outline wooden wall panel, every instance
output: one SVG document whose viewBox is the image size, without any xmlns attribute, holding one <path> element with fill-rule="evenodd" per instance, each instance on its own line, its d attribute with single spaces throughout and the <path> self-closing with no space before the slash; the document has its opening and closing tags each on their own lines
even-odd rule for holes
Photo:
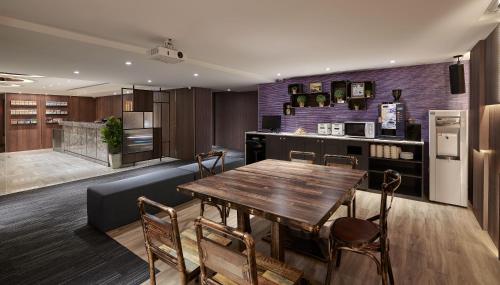
<svg viewBox="0 0 500 285">
<path fill-rule="evenodd" d="M 499 250 L 499 259 L 500 257 L 500 132 L 497 130 L 500 125 L 500 105 L 487 106 L 490 120 L 490 150 L 492 151 L 490 155 L 489 179 L 488 196 L 488 232 L 495 244 Z"/>
<path fill-rule="evenodd" d="M 483 41 L 478 42 L 471 52 L 470 71 L 470 88 L 471 92 L 470 101 L 470 151 L 475 153 L 474 162 L 469 164 L 469 174 L 472 178 L 473 200 L 473 211 L 481 225 L 485 228 L 499 250 L 499 259 L 500 257 L 500 133 L 497 128 L 500 124 L 500 68 L 499 64 L 500 60 L 500 33 L 497 25 L 496 29 Z M 484 163 L 481 168 L 481 157 Z M 480 187 L 483 179 L 483 187 Z"/>
<path fill-rule="evenodd" d="M 249 131 L 253 131 L 258 129 L 258 96 L 256 91 L 251 92 L 224 92 L 214 93 L 214 97 L 215 145 L 237 150 L 244 151 L 244 132 Z"/>
<path fill-rule="evenodd" d="M 176 158 L 186 160 L 193 160 L 195 151 L 194 118 L 194 94 L 190 89 L 186 88 L 176 89 L 174 93 L 174 104 L 171 103 L 171 112 L 173 107 L 175 111 L 171 113 L 171 117 L 175 115 L 175 129 L 171 130 L 171 134 L 174 131 L 175 143 L 171 148 L 171 155 Z"/>
<path fill-rule="evenodd" d="M 4 152 L 5 150 L 5 94 L 0 94 L 0 152 Z"/>
<path fill-rule="evenodd" d="M 96 98 L 96 120 L 100 120 L 112 116 L 119 118 L 122 116 L 122 108 L 121 95 L 114 95 L 112 96 L 108 96 L 100 97 Z"/>
<path fill-rule="evenodd" d="M 486 80 L 486 104 L 490 105 L 495 104 L 500 104 L 500 77 L 500 57 L 499 59 L 500 51 L 500 31 L 498 25 L 491 34 L 486 38 L 485 43 L 485 55 L 487 59 L 485 69 L 486 67 L 486 73 L 490 80 Z"/>
<path fill-rule="evenodd" d="M 195 102 L 195 153 L 202 153 L 210 151 L 212 149 L 213 141 L 213 104 L 212 91 L 208 89 L 198 88 L 194 88 Z"/>
</svg>

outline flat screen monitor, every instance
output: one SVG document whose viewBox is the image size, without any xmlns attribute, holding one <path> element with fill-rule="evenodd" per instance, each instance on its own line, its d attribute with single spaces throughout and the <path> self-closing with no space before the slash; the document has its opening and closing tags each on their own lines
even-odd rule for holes
<svg viewBox="0 0 500 285">
<path fill-rule="evenodd" d="M 273 132 L 277 132 L 280 131 L 281 127 L 281 116 L 263 116 L 262 119 L 262 129 L 265 130 L 269 130 Z"/>
</svg>

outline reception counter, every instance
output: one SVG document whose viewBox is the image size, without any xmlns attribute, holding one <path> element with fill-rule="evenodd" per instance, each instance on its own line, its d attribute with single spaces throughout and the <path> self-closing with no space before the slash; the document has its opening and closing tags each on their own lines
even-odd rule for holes
<svg viewBox="0 0 500 285">
<path fill-rule="evenodd" d="M 63 121 L 59 123 L 62 125 L 62 135 L 60 136 L 62 140 L 60 149 L 64 152 L 81 156 L 102 164 L 107 165 L 108 163 L 108 151 L 107 144 L 102 141 L 101 133 L 100 131 L 105 125 L 101 123 L 79 122 Z"/>
</svg>

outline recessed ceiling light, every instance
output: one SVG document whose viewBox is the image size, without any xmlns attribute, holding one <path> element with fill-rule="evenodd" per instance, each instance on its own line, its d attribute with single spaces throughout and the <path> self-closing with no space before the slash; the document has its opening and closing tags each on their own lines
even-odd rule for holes
<svg viewBox="0 0 500 285">
<path fill-rule="evenodd" d="M 226 90 L 229 92 L 232 90 L 229 88 Z"/>
<path fill-rule="evenodd" d="M 128 65 L 132 65 L 132 62 L 130 61 L 126 61 L 125 64 Z"/>
<path fill-rule="evenodd" d="M 198 77 L 200 75 L 198 73 L 194 73 L 193 75 L 194 77 Z"/>
<path fill-rule="evenodd" d="M 331 70 L 330 67 L 326 67 L 325 69 L 326 71 L 330 71 Z"/>
<path fill-rule="evenodd" d="M 396 63 L 396 61 L 394 60 L 390 60 L 391 65 L 392 64 Z"/>
<path fill-rule="evenodd" d="M 113 95 L 117 95 L 117 92 L 113 92 Z"/>
<path fill-rule="evenodd" d="M 148 83 L 152 83 L 152 80 L 147 80 Z"/>
<path fill-rule="evenodd" d="M 281 76 L 281 73 L 279 73 L 275 74 L 279 77 Z"/>
<path fill-rule="evenodd" d="M 81 73 L 77 70 L 76 70 L 72 73 L 77 74 Z"/>
</svg>

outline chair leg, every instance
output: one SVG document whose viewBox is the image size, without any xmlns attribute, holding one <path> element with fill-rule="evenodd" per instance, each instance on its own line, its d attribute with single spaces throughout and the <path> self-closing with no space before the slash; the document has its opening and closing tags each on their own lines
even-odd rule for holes
<svg viewBox="0 0 500 285">
<path fill-rule="evenodd" d="M 201 201 L 200 208 L 200 216 L 202 216 L 203 218 L 205 208 L 204 207 L 204 203 L 205 202 Z"/>
<path fill-rule="evenodd" d="M 221 213 L 220 211 L 221 216 L 221 220 L 223 225 L 227 225 L 227 215 L 226 208 L 225 206 L 221 206 Z"/>
<path fill-rule="evenodd" d="M 354 195 L 352 202 L 352 217 L 355 218 L 356 218 L 356 198 Z"/>
<path fill-rule="evenodd" d="M 148 259 L 148 263 L 150 278 L 150 284 L 152 285 L 156 285 L 156 280 L 154 263 L 155 263 L 152 252 L 149 250 L 147 250 Z"/>
<path fill-rule="evenodd" d="M 351 205 L 352 205 L 351 201 L 347 206 L 347 215 L 348 217 L 352 217 L 351 211 L 352 211 Z"/>
<path fill-rule="evenodd" d="M 327 265 L 327 270 L 325 280 L 325 285 L 329 285 L 331 282 L 331 281 L 333 274 L 335 264 L 334 263 L 336 259 L 336 255 L 337 251 L 336 247 L 336 243 L 329 240 L 329 249 L 328 247 L 329 253 L 329 259 Z"/>
<path fill-rule="evenodd" d="M 389 279 L 389 283 L 392 285 L 396 284 L 394 282 L 394 278 L 392 269 L 392 265 L 391 264 L 389 252 L 387 252 L 387 260 L 386 258 L 388 271 Z"/>
<path fill-rule="evenodd" d="M 382 251 L 381 256 L 381 269 L 382 285 L 388 285 L 388 275 L 387 260 L 387 256 L 385 252 L 386 251 Z"/>
<path fill-rule="evenodd" d="M 326 276 L 324 284 L 327 285 L 331 284 L 332 274 L 333 276 L 334 264 L 334 260 L 332 259 L 330 259 L 327 264 L 327 269 Z M 331 257 L 335 258 L 334 256 Z"/>
<path fill-rule="evenodd" d="M 336 267 L 339 267 L 341 262 L 342 253 L 343 252 L 339 249 L 334 250 L 336 251 Z"/>
</svg>

